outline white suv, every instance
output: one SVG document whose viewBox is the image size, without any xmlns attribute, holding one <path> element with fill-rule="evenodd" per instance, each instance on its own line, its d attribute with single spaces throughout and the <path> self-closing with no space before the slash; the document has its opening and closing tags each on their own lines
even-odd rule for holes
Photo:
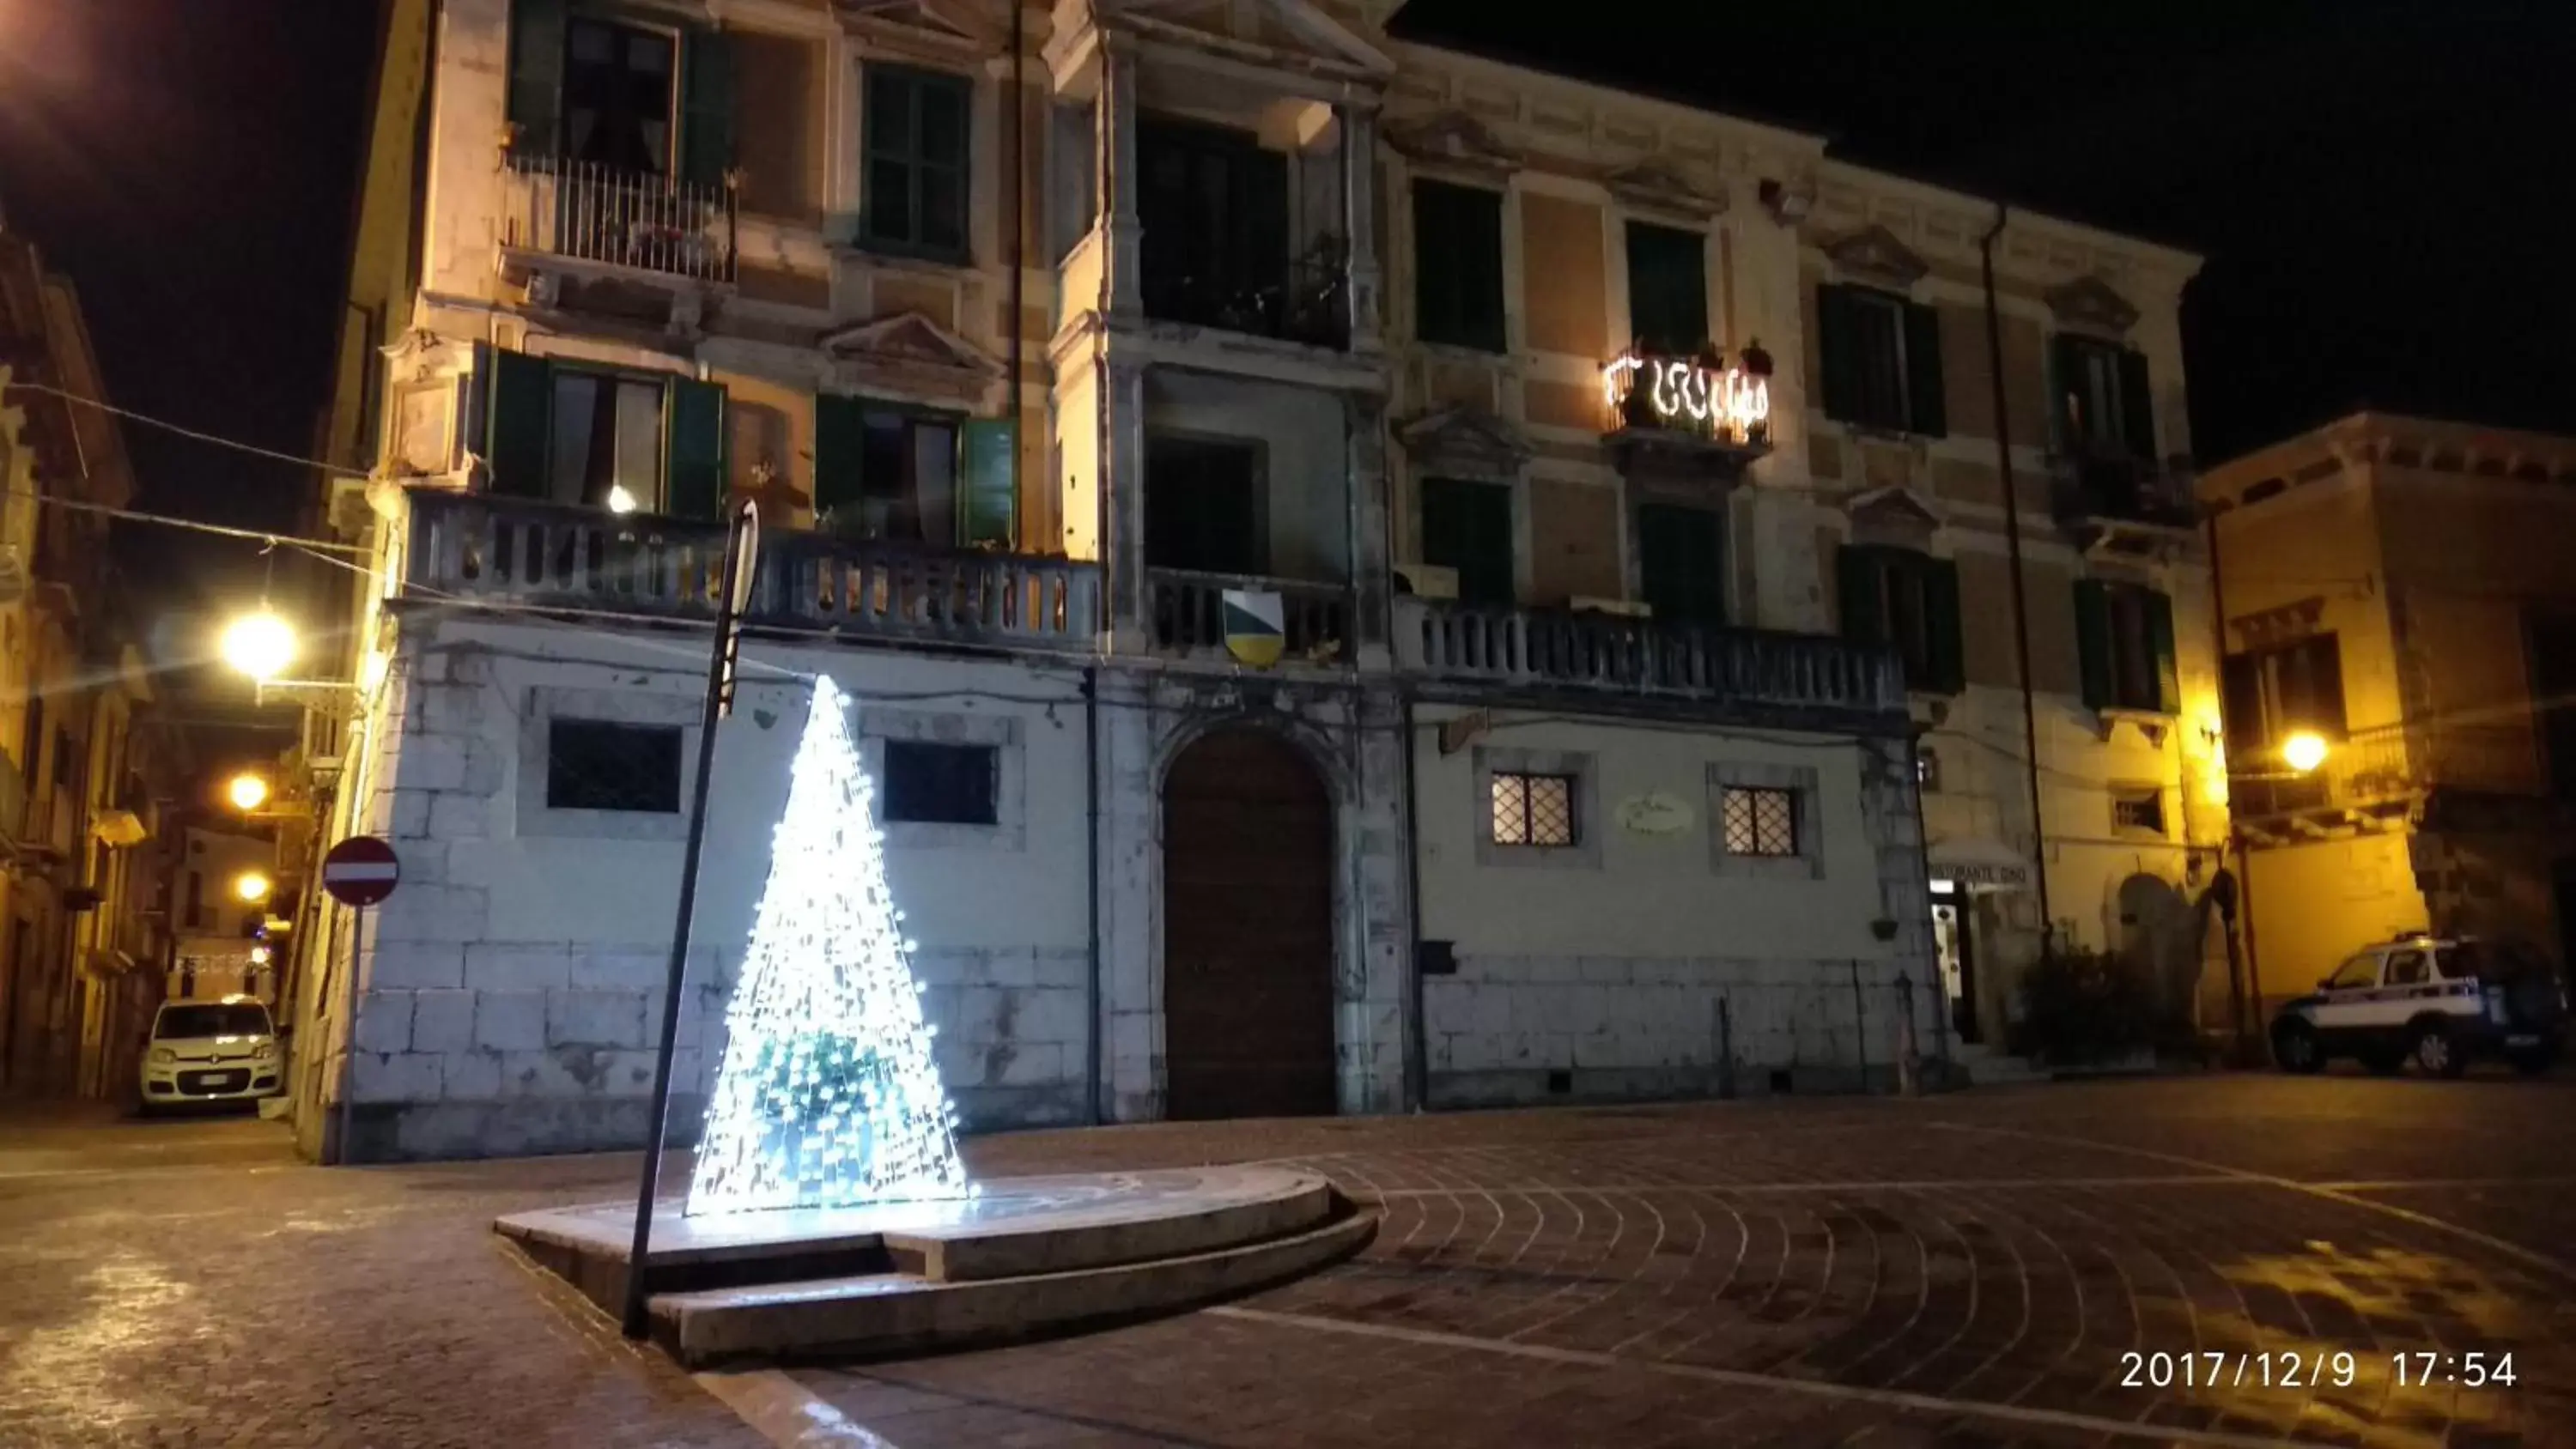
<svg viewBox="0 0 2576 1449">
<path fill-rule="evenodd" d="M 165 1001 L 157 1011 L 139 1071 L 142 1109 L 145 1114 L 183 1102 L 252 1101 L 278 1092 L 282 1063 L 269 1009 L 257 999 L 234 994 L 217 1001 Z"/>
<path fill-rule="evenodd" d="M 2552 963 L 2534 952 L 2498 941 L 2413 935 L 2363 948 L 2319 984 L 2317 993 L 2284 1004 L 2271 1024 L 2275 1060 L 2288 1072 L 2314 1072 L 2336 1056 L 2353 1057 L 2374 1072 L 2395 1072 L 2410 1060 L 2429 1075 L 2458 1077 L 2475 1056 L 2500 1056 L 2525 1073 L 2546 1071 L 2561 1049 L 2569 1002 Z"/>
</svg>

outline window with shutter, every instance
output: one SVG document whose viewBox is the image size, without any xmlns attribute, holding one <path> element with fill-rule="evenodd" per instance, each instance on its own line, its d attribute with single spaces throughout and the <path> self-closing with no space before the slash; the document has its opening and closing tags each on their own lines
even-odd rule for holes
<svg viewBox="0 0 2576 1449">
<path fill-rule="evenodd" d="M 2057 399 L 2055 420 L 2062 449 L 2086 457 L 2152 459 L 2156 456 L 2150 384 L 2144 354 L 2105 341 L 2073 334 L 2059 334 L 2052 343 L 2051 360 Z"/>
<path fill-rule="evenodd" d="M 2176 648 L 2169 597 L 2155 590 L 2135 585 L 2081 579 L 2075 586 L 2078 637 L 2085 704 L 2095 710 L 2109 708 L 2168 714 L 2179 711 Z"/>
<path fill-rule="evenodd" d="M 1509 608 L 1516 600 L 1512 491 L 1506 484 L 1428 477 L 1420 482 L 1423 562 L 1457 571 L 1460 603 Z"/>
<path fill-rule="evenodd" d="M 514 157 L 552 156 L 561 146 L 561 111 L 564 77 L 567 18 L 564 0 L 512 0 L 507 114 Z"/>
<path fill-rule="evenodd" d="M 942 260 L 966 261 L 970 84 L 962 77 L 890 65 L 869 64 L 864 72 L 862 240 L 874 247 Z"/>
<path fill-rule="evenodd" d="M 1928 318 L 1930 309 L 1917 309 L 1900 297 L 1863 287 L 1827 284 L 1819 293 L 1820 361 L 1826 376 L 1824 402 L 1828 416 L 1840 421 L 1898 432 L 1940 430 L 1937 325 L 1929 328 L 1929 342 L 1912 342 L 1911 334 L 1926 330 L 1926 324 L 1911 320 L 1918 310 Z M 1912 396 L 1919 389 L 1930 399 L 1919 416 Z M 1909 362 L 1909 342 L 1922 360 Z"/>
<path fill-rule="evenodd" d="M 1657 621 L 1712 625 L 1725 622 L 1725 582 L 1722 520 L 1716 510 L 1679 505 L 1648 504 L 1638 507 L 1636 522 L 1640 593 Z"/>
<path fill-rule="evenodd" d="M 951 547 L 959 540 L 961 523 L 959 419 L 950 416 L 827 393 L 816 398 L 816 526 L 845 537 Z"/>
<path fill-rule="evenodd" d="M 1631 333 L 1645 352 L 1672 355 L 1694 355 L 1708 342 L 1711 334 L 1707 304 L 1705 238 L 1696 232 L 1631 221 L 1625 227 Z"/>
<path fill-rule="evenodd" d="M 1845 545 L 1836 554 L 1844 636 L 1856 642 L 1891 647 L 1899 656 L 1909 691 L 1954 695 L 1964 687 L 1961 624 L 1956 563 L 1905 549 L 1866 545 Z"/>
<path fill-rule="evenodd" d="M 1415 180 L 1412 192 L 1415 230 L 1416 332 L 1420 340 L 1501 352 L 1506 347 L 1500 193 L 1427 180 Z"/>
<path fill-rule="evenodd" d="M 560 152 L 564 158 L 627 174 L 669 176 L 676 168 L 679 37 L 674 30 L 624 23 L 588 16 L 573 16 L 566 27 L 562 56 Z"/>
</svg>

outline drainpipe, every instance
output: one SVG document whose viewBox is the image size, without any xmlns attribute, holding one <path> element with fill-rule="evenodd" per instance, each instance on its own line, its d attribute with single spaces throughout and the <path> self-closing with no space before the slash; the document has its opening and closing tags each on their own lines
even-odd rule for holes
<svg viewBox="0 0 2576 1449">
<path fill-rule="evenodd" d="M 2234 1048 L 2241 1062 L 2252 1038 L 2247 1007 L 2249 992 L 2259 999 L 2259 967 L 2255 946 L 2249 845 L 2234 827 L 2232 793 L 2227 843 L 2220 856 L 2235 875 L 2234 920 L 2226 923 L 2231 931 L 2229 958 L 2231 1027 Z M 2219 513 L 2213 509 L 2207 513 L 2203 527 L 2212 598 L 2212 633 L 2214 653 L 2222 679 L 2228 654 L 2223 585 L 2220 575 Z M 2242 955 L 2235 948 L 2235 937 L 2241 925 Z"/>
<path fill-rule="evenodd" d="M 1406 1090 L 1411 1111 L 1427 1111 L 1427 1034 L 1421 966 L 1421 884 L 1415 717 L 1413 700 L 1408 692 L 1400 702 L 1401 717 L 1406 861 L 1407 919 L 1410 938 L 1406 955 Z"/>
<path fill-rule="evenodd" d="M 1021 461 L 1026 455 L 1026 440 L 1020 432 L 1024 411 L 1024 304 L 1026 249 L 1025 189 L 1027 180 L 1024 69 L 1024 0 L 1011 0 L 1010 47 L 1010 105 L 1013 166 L 1011 172 L 1010 228 L 1007 337 L 1007 404 L 1013 450 L 1013 478 L 1016 490 Z M 1024 536 L 1015 497 L 1015 534 Z M 1023 537 L 1014 537 L 1016 547 Z"/>
<path fill-rule="evenodd" d="M 1101 817 L 1098 667 L 1092 664 L 1084 669 L 1082 688 L 1085 715 L 1087 836 L 1086 848 L 1088 923 L 1088 949 L 1086 995 L 1088 1017 L 1086 1075 L 1087 1124 L 1099 1125 L 1106 1121 L 1103 1096 L 1102 945 L 1100 898 L 1101 856 L 1099 841 Z"/>
<path fill-rule="evenodd" d="M 1998 202 L 1993 224 L 1980 238 L 1981 278 L 1995 417 L 1996 446 L 2006 520 L 2014 639 L 2022 701 L 2027 785 L 2030 795 L 2034 887 L 2040 918 L 2040 951 L 2043 964 L 2052 957 L 2054 919 L 2049 896 L 2036 726 L 2020 516 L 2011 451 L 2005 372 L 2001 356 L 1999 314 L 1994 276 L 1993 247 L 2006 225 L 2008 209 Z"/>
</svg>

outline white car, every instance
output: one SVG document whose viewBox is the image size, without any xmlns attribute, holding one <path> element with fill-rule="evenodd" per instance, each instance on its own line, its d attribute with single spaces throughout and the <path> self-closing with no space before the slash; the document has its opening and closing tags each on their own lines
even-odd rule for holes
<svg viewBox="0 0 2576 1449">
<path fill-rule="evenodd" d="M 235 995 L 216 1001 L 167 1001 L 158 1008 L 139 1070 L 142 1110 L 147 1114 L 179 1103 L 251 1101 L 277 1093 L 281 1082 L 282 1058 L 268 1006 L 254 998 Z"/>
<path fill-rule="evenodd" d="M 2316 1072 L 2332 1057 L 2351 1057 L 2375 1072 L 2393 1073 L 2410 1061 L 2429 1075 L 2457 1077 L 2475 1057 L 2501 1057 L 2526 1074 L 2546 1071 L 2562 1049 L 2568 998 L 2554 965 L 2534 952 L 2498 941 L 2413 935 L 2365 947 L 2319 983 L 2317 993 L 2285 1003 L 2270 1026 L 2275 1059 L 2285 1071 Z"/>
</svg>

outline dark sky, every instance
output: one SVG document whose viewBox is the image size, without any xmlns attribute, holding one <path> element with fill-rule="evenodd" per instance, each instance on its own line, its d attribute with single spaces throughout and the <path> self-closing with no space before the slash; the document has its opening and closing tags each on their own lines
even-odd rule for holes
<svg viewBox="0 0 2576 1449">
<path fill-rule="evenodd" d="M 2576 431 L 2576 384 L 2561 360 L 2576 330 L 2558 201 L 2576 79 L 2576 5 L 2390 4 L 2372 0 L 1977 5 L 1942 0 L 1697 0 L 1588 6 L 1589 28 L 1569 27 L 1566 10 L 1467 0 L 1414 0 L 1401 29 L 1828 133 L 1844 155 L 2188 245 L 2211 259 L 2186 306 L 2197 451 L 2213 461 L 2362 403 Z M 304 455 L 325 395 L 375 24 L 372 0 L 0 0 L 0 199 L 82 288 L 116 401 L 196 427 Z M 129 428 L 148 506 L 223 521 L 282 527 L 315 483 L 311 473 Z M 142 554 L 183 565 L 151 574 L 233 585 L 255 564 L 242 546 Z M 1544 37 L 1512 33 L 1513 12 L 1547 16 Z"/>
</svg>

